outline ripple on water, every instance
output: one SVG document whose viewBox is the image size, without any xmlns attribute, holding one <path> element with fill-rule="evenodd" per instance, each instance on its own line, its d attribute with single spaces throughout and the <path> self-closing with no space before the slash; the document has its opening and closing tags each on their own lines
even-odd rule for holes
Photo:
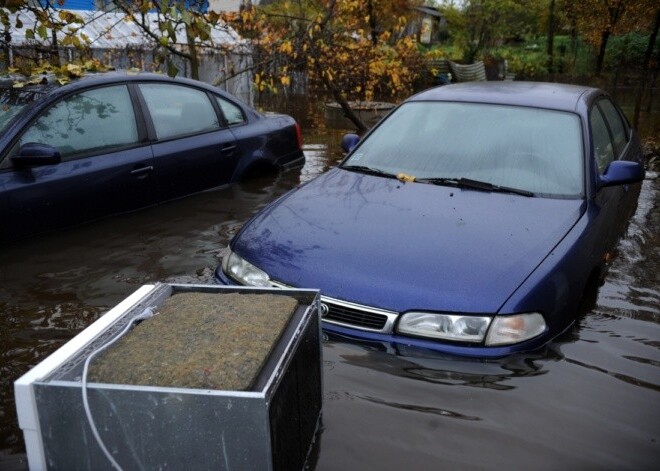
<svg viewBox="0 0 660 471">
<path fill-rule="evenodd" d="M 636 213 L 631 220 L 626 234 L 618 244 L 617 255 L 613 261 L 604 284 L 600 289 L 597 304 L 598 310 L 618 316 L 628 317 L 651 322 L 660 322 L 660 207 L 658 207 L 659 191 L 656 174 L 649 174 L 643 183 Z"/>
</svg>

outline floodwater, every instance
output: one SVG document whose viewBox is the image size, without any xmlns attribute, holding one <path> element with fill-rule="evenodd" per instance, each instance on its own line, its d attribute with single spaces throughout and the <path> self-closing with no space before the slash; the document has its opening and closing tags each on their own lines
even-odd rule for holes
<svg viewBox="0 0 660 471">
<path fill-rule="evenodd" d="M 350 342 L 337 338 L 323 339 L 324 403 L 322 427 L 308 468 L 320 470 L 469 469 L 657 469 L 660 458 L 660 186 L 655 174 L 649 174 L 643 185 L 639 206 L 595 301 L 572 329 L 540 352 L 486 362 L 428 355 L 416 350 L 395 350 L 385 345 Z M 13 396 L 13 381 L 143 284 L 159 281 L 203 283 L 212 281 L 212 273 L 232 236 L 253 213 L 290 188 L 328 169 L 341 157 L 339 133 L 325 132 L 307 136 L 305 167 L 127 215 L 120 216 L 0 248 L 0 469 L 26 469 L 23 435 L 18 427 Z"/>
</svg>

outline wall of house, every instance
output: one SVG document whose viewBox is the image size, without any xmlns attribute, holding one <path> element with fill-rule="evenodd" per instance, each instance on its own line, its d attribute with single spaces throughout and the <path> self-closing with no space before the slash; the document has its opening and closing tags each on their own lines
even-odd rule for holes
<svg viewBox="0 0 660 471">
<path fill-rule="evenodd" d="M 209 0 L 209 10 L 217 12 L 235 12 L 239 11 L 241 4 L 245 3 L 244 0 Z"/>
<path fill-rule="evenodd" d="M 50 0 L 51 5 L 56 8 L 71 10 L 103 10 L 108 11 L 112 10 L 112 0 Z M 205 12 L 207 9 L 209 4 L 208 0 L 183 0 L 188 7 Z M 226 2 L 228 0 L 217 0 Z"/>
<path fill-rule="evenodd" d="M 95 0 L 64 0 L 63 5 L 58 1 L 51 1 L 51 4 L 56 8 L 60 8 L 72 10 L 92 10 L 96 9 Z"/>
</svg>

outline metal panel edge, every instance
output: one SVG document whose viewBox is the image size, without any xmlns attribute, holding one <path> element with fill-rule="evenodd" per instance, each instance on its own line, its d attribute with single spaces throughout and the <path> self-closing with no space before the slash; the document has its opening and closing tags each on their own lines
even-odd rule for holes
<svg viewBox="0 0 660 471">
<path fill-rule="evenodd" d="M 265 399 L 265 394 L 260 391 L 222 390 L 202 389 L 158 386 L 138 385 L 90 382 L 86 385 L 88 389 L 138 391 L 150 393 L 212 396 L 223 397 L 237 397 L 242 398 Z M 49 385 L 60 387 L 71 387 L 80 389 L 82 384 L 78 381 L 60 380 L 47 381 Z"/>
<path fill-rule="evenodd" d="M 19 425 L 23 432 L 25 441 L 29 468 L 33 470 L 46 470 L 46 464 L 34 392 L 32 385 L 45 377 L 78 351 L 82 347 L 93 340 L 95 336 L 104 330 L 155 288 L 155 285 L 144 285 L 137 290 L 92 324 L 19 378 L 14 383 L 14 392 Z"/>
</svg>

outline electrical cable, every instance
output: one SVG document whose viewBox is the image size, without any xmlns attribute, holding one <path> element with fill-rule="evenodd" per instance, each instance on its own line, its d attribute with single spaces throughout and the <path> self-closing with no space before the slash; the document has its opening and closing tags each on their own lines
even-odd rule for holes
<svg viewBox="0 0 660 471">
<path fill-rule="evenodd" d="M 86 416 L 94 437 L 97 443 L 108 460 L 117 471 L 122 471 L 121 467 L 113 457 L 105 445 L 99 433 L 96 425 L 93 419 L 88 399 L 87 388 L 87 380 L 89 365 L 93 357 L 105 350 L 126 334 L 135 323 L 148 319 L 154 315 L 154 307 L 147 307 L 138 315 L 129 321 L 122 331 L 111 340 L 98 348 L 88 356 L 85 362 L 82 375 L 82 394 L 83 404 Z"/>
</svg>

